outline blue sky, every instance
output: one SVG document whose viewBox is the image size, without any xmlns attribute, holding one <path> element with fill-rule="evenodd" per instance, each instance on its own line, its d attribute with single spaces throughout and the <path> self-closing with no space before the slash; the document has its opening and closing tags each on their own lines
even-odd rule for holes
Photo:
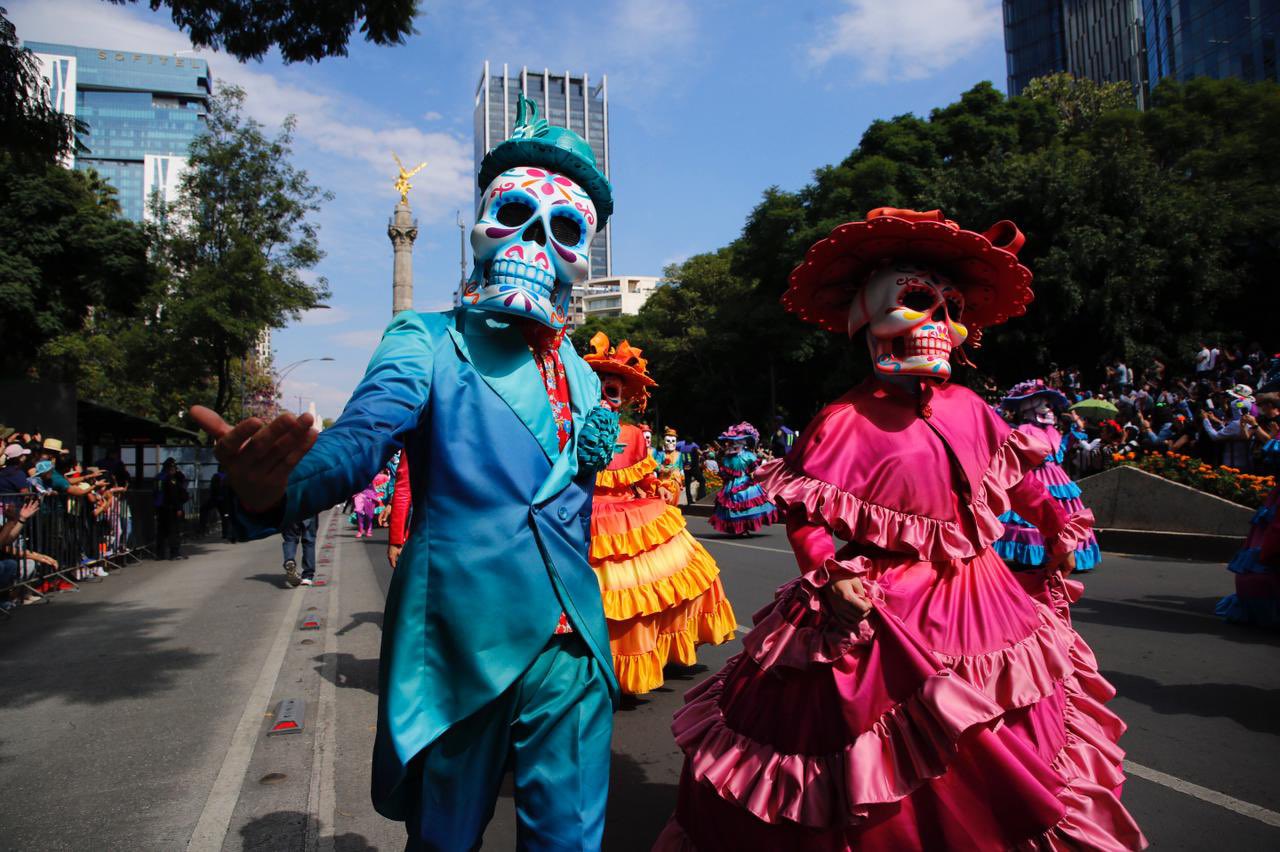
<svg viewBox="0 0 1280 852">
<path fill-rule="evenodd" d="M 415 305 L 420 311 L 446 308 L 459 277 L 456 209 L 471 224 L 473 97 L 484 60 L 609 77 L 612 180 L 615 186 L 614 273 L 658 275 L 667 263 L 719 247 L 735 237 L 764 188 L 799 188 L 817 167 L 843 159 L 872 120 L 945 105 L 981 79 L 1005 86 L 1000 0 L 915 0 L 911 4 L 868 0 L 632 0 L 571 4 L 514 3 L 484 0 L 423 0 L 416 35 L 401 47 L 377 48 L 356 40 L 348 57 L 286 67 L 275 57 L 243 65 L 223 54 L 204 52 L 216 80 L 244 86 L 251 114 L 274 128 L 289 111 L 299 116 L 295 161 L 335 197 L 318 217 L 326 258 L 315 272 L 327 278 L 333 293 L 328 311 L 316 311 L 273 336 L 278 365 L 327 355 L 335 361 L 301 365 L 284 383 L 285 406 L 315 401 L 321 416 L 336 416 L 360 375 L 390 314 L 392 253 L 385 226 L 395 203 L 393 149 L 407 162 L 428 161 L 410 197 L 421 226 L 415 253 Z M 165 14 L 93 0 L 10 0 L 7 6 L 21 38 L 160 54 L 192 49 Z"/>
</svg>

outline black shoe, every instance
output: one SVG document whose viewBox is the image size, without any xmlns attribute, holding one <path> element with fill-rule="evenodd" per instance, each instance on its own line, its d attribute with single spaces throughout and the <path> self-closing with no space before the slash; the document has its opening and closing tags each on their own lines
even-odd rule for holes
<svg viewBox="0 0 1280 852">
<path fill-rule="evenodd" d="M 288 560 L 284 563 L 284 567 L 288 584 L 293 587 L 297 587 L 301 581 L 301 577 L 298 571 L 296 561 L 294 560 Z"/>
</svg>

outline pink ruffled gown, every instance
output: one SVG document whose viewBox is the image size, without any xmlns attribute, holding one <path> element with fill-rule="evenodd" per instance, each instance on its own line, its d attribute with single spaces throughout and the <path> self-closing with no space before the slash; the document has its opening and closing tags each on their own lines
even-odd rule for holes
<svg viewBox="0 0 1280 852">
<path fill-rule="evenodd" d="M 722 671 L 691 690 L 672 727 L 686 757 L 677 809 L 655 848 L 662 850 L 844 850 L 1139 849 L 1146 841 L 1120 801 L 1123 722 L 1103 706 L 1115 691 L 1099 674 L 1093 654 L 1071 625 L 1068 607 L 1080 584 L 1036 572 L 1016 577 L 989 548 L 1004 530 L 997 516 L 1011 507 L 1038 525 L 1054 553 L 1074 549 L 1092 521 L 1087 511 L 1069 519 L 1030 472 L 1050 449 L 1033 435 L 1013 431 L 970 390 L 945 384 L 923 402 L 871 379 L 822 411 L 788 456 L 761 469 L 760 483 L 787 508 L 788 533 L 802 571 L 757 616 L 743 649 Z M 818 589 L 851 574 L 860 577 L 877 606 L 854 635 L 836 628 L 819 602 Z M 830 533 L 847 542 L 836 552 Z"/>
</svg>

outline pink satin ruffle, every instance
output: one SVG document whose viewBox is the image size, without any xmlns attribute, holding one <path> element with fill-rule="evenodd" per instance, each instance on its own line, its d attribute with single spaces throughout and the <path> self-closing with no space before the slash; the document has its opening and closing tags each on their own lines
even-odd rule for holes
<svg viewBox="0 0 1280 852">
<path fill-rule="evenodd" d="M 960 521 L 908 513 L 867 501 L 832 484 L 795 471 L 789 467 L 785 458 L 765 463 L 756 474 L 757 480 L 771 498 L 786 505 L 802 505 L 811 520 L 826 524 L 839 538 L 899 551 L 908 548 L 921 560 L 933 561 L 971 558 L 999 537 L 1005 529 L 998 516 L 1011 507 L 1006 490 L 1019 481 L 1043 459 L 1046 447 L 1039 438 L 1024 432 L 1012 431 L 996 450 L 969 507 L 976 526 L 977 540 L 973 540 Z"/>
</svg>

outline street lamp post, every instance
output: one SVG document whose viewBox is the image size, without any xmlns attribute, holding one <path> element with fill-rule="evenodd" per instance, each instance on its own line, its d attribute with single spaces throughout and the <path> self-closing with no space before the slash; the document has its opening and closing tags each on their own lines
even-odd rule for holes
<svg viewBox="0 0 1280 852">
<path fill-rule="evenodd" d="M 287 365 L 278 372 L 274 386 L 274 390 L 273 403 L 280 395 L 282 384 L 287 375 L 295 369 L 303 364 L 313 362 L 331 362 L 335 360 L 333 357 L 327 356 L 302 359 L 291 363 Z"/>
</svg>

